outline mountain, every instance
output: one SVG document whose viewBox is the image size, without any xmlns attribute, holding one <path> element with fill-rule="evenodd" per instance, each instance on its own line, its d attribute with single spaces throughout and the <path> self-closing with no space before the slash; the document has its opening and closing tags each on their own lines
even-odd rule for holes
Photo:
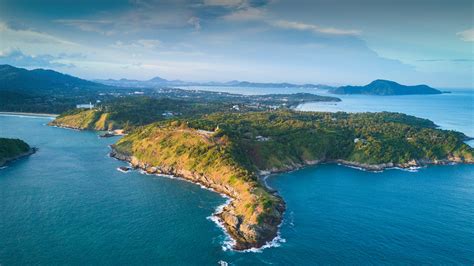
<svg viewBox="0 0 474 266">
<path fill-rule="evenodd" d="M 300 85 L 301 84 L 283 83 L 261 83 L 245 81 L 240 81 L 236 80 L 225 82 L 193 82 L 177 80 L 169 80 L 159 77 L 155 77 L 151 79 L 143 81 L 135 80 L 122 79 L 118 80 L 109 79 L 105 80 L 95 80 L 96 82 L 112 86 L 125 87 L 132 87 L 141 88 L 154 87 L 167 86 L 171 87 L 182 86 L 182 87 L 189 86 L 214 86 L 237 87 L 244 87 L 267 88 L 302 88 L 300 87 L 308 88 L 333 89 L 333 87 L 325 85 L 306 84 Z"/>
<path fill-rule="evenodd" d="M 158 77 L 151 78 L 153 79 L 148 80 L 148 82 L 162 83 L 166 83 L 169 81 L 167 80 L 162 78 L 157 76 Z"/>
<path fill-rule="evenodd" d="M 10 65 L 0 65 L 0 90 L 27 91 L 35 90 L 37 92 L 43 89 L 59 89 L 64 90 L 78 88 L 103 88 L 104 85 L 57 72 L 52 70 L 38 69 L 30 70 L 14 67 Z"/>
<path fill-rule="evenodd" d="M 69 109 L 73 108 L 78 104 L 93 102 L 97 100 L 104 100 L 107 94 L 123 90 L 123 88 L 116 88 L 82 79 L 50 70 L 40 69 L 29 70 L 8 65 L 0 65 L 0 111 L 52 113 L 59 113 Z"/>
<path fill-rule="evenodd" d="M 441 91 L 433 88 L 426 85 L 420 85 L 410 86 L 402 85 L 393 81 L 385 80 L 376 80 L 365 86 L 343 86 L 338 88 L 330 89 L 329 92 L 336 94 L 354 94 L 377 95 L 385 96 L 394 95 L 402 95 L 425 94 L 441 94 Z"/>
</svg>

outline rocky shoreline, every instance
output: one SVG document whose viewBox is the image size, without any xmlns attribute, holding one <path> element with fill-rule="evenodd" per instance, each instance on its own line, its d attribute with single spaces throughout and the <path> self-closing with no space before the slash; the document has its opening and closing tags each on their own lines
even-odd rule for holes
<svg viewBox="0 0 474 266">
<path fill-rule="evenodd" d="M 311 166 L 322 164 L 338 164 L 344 166 L 355 168 L 366 171 L 379 172 L 385 170 L 398 168 L 399 169 L 409 169 L 425 167 L 431 165 L 448 165 L 461 163 L 466 164 L 474 164 L 474 161 L 467 161 L 461 158 L 457 157 L 448 157 L 450 158 L 439 160 L 412 160 L 407 163 L 402 164 L 396 163 L 369 164 L 350 161 L 340 159 L 334 160 L 323 160 L 307 161 L 303 164 L 295 163 L 283 168 L 277 169 L 271 169 L 263 170 L 259 172 L 260 177 L 264 177 L 269 175 L 289 172 L 301 169 L 306 167 Z"/>
<path fill-rule="evenodd" d="M 2 161 L 0 161 L 0 167 L 2 167 L 9 163 L 14 162 L 12 161 L 18 160 L 25 157 L 29 156 L 37 152 L 38 149 L 34 147 L 32 148 L 26 152 L 13 157 L 7 158 Z"/>
<path fill-rule="evenodd" d="M 277 215 L 266 219 L 263 223 L 257 225 L 248 223 L 236 214 L 236 202 L 239 201 L 239 196 L 231 186 L 221 185 L 206 177 L 186 170 L 177 169 L 170 167 L 165 167 L 151 166 L 140 162 L 137 158 L 119 153 L 112 146 L 112 150 L 109 155 L 114 158 L 130 163 L 133 168 L 140 169 L 148 174 L 155 174 L 168 175 L 178 177 L 200 185 L 206 188 L 226 196 L 230 198 L 227 205 L 222 208 L 221 211 L 214 214 L 218 219 L 219 223 L 223 226 L 234 242 L 233 249 L 238 250 L 245 250 L 253 248 L 259 248 L 269 243 L 278 236 L 279 227 L 282 221 L 284 212 L 286 207 L 284 201 L 278 196 L 281 200 L 279 205 L 276 208 Z"/>
<path fill-rule="evenodd" d="M 306 161 L 302 164 L 294 163 L 283 168 L 263 170 L 258 173 L 260 181 L 266 188 L 270 192 L 282 200 L 280 204 L 276 209 L 278 215 L 266 220 L 259 226 L 248 224 L 236 215 L 236 203 L 239 199 L 239 196 L 234 189 L 230 186 L 221 185 L 206 177 L 186 170 L 176 169 L 169 167 L 161 167 L 148 165 L 141 162 L 136 157 L 121 154 L 115 150 L 112 145 L 111 157 L 130 163 L 133 168 L 140 169 L 148 174 L 153 174 L 168 175 L 184 179 L 202 186 L 227 197 L 230 199 L 220 210 L 214 214 L 218 221 L 233 240 L 233 250 L 246 250 L 254 248 L 260 248 L 272 242 L 278 235 L 284 212 L 286 208 L 284 201 L 278 196 L 276 191 L 266 185 L 264 178 L 272 174 L 283 173 L 297 170 L 309 166 L 328 163 L 334 163 L 363 170 L 376 172 L 394 168 L 409 169 L 422 167 L 428 165 L 443 165 L 457 163 L 474 163 L 471 161 L 465 161 L 460 158 L 451 157 L 444 160 L 413 160 L 405 164 L 386 163 L 382 164 L 367 164 L 354 162 L 343 160 L 322 160 Z"/>
</svg>

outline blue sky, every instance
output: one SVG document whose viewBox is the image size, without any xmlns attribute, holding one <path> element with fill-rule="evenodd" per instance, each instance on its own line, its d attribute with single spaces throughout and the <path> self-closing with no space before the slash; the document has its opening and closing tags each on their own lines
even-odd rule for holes
<svg viewBox="0 0 474 266">
<path fill-rule="evenodd" d="M 179 0 L 172 1 L 146 0 L 88 0 L 82 1 L 38 0 L 0 0 L 0 62 L 28 68 L 50 68 L 88 79 L 113 78 L 147 79 L 156 76 L 172 79 L 200 81 L 214 81 L 243 80 L 267 82 L 323 83 L 332 85 L 363 84 L 379 78 L 390 79 L 407 84 L 423 83 L 437 87 L 474 87 L 474 9 L 472 1 L 406 0 L 395 1 L 373 0 L 315 0 L 311 1 L 289 0 Z"/>
</svg>

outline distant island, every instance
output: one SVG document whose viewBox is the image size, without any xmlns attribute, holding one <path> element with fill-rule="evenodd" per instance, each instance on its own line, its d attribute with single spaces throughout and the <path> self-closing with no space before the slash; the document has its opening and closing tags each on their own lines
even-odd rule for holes
<svg viewBox="0 0 474 266">
<path fill-rule="evenodd" d="M 0 168 L 6 164 L 11 161 L 27 156 L 33 154 L 36 150 L 35 148 L 31 148 L 27 143 L 19 139 L 0 138 Z"/>
<path fill-rule="evenodd" d="M 167 174 L 181 177 L 212 189 L 229 197 L 231 201 L 217 216 L 235 242 L 234 248 L 240 250 L 263 246 L 277 235 L 285 207 L 284 200 L 272 190 L 266 186 L 262 178 L 271 173 L 282 172 L 320 163 L 338 163 L 374 171 L 396 167 L 405 168 L 418 167 L 431 164 L 474 163 L 474 150 L 463 142 L 467 137 L 462 133 L 437 129 L 435 124 L 428 120 L 397 113 L 363 113 L 357 114 L 337 113 L 300 112 L 288 110 L 258 112 L 222 112 L 177 118 L 171 118 L 143 126 L 134 126 L 129 129 L 128 134 L 112 146 L 111 156 L 129 162 L 133 167 L 142 169 L 151 174 Z M 78 113 L 60 116 L 51 124 L 64 126 L 91 115 L 91 110 L 83 110 Z M 139 125 L 140 121 L 128 121 L 128 125 Z"/>
<path fill-rule="evenodd" d="M 420 85 L 410 86 L 402 85 L 393 81 L 385 80 L 376 80 L 365 86 L 344 86 L 336 88 L 330 89 L 329 92 L 336 94 L 353 94 L 376 95 L 384 96 L 397 95 L 405 95 L 428 94 L 440 94 L 444 92 L 433 88 L 426 85 Z"/>
</svg>

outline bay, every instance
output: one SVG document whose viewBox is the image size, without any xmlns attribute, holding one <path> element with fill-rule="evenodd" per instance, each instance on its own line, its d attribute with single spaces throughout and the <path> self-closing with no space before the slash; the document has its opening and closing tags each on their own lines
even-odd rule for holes
<svg viewBox="0 0 474 266">
<path fill-rule="evenodd" d="M 271 176 L 267 180 L 268 184 L 279 191 L 287 203 L 287 211 L 282 225 L 280 245 L 256 252 L 243 252 L 225 251 L 222 246 L 226 239 L 225 234 L 208 218 L 225 200 L 218 195 L 185 181 L 165 177 L 144 175 L 137 172 L 121 173 L 115 169 L 125 163 L 107 157 L 108 146 L 118 138 L 100 139 L 95 132 L 82 132 L 45 126 L 49 118 L 0 116 L 0 137 L 20 137 L 40 150 L 33 156 L 17 161 L 0 171 L 0 265 L 49 264 L 158 264 L 185 265 L 216 265 L 221 260 L 233 265 L 368 264 L 458 264 L 473 265 L 474 258 L 474 165 L 439 166 L 424 168 L 416 172 L 389 170 L 378 174 L 335 165 L 321 165 L 285 174 Z M 400 111 L 431 119 L 443 128 L 459 130 L 473 137 L 472 120 L 472 92 L 461 92 L 425 98 L 415 96 L 373 97 L 343 96 L 343 102 L 334 105 L 307 104 L 300 106 L 301 110 L 351 111 Z"/>
</svg>

